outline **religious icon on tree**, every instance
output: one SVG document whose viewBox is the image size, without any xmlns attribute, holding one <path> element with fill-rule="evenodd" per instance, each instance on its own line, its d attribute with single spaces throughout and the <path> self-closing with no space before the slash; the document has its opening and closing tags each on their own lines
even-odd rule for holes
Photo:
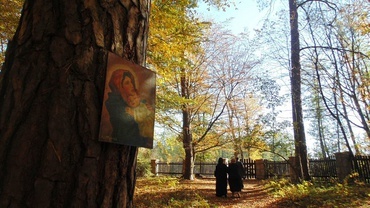
<svg viewBox="0 0 370 208">
<path fill-rule="evenodd" d="M 110 52 L 108 58 L 107 70 L 101 119 L 99 140 L 101 141 L 133 146 L 152 148 L 153 146 L 154 123 L 155 107 L 155 73 L 150 70 L 122 58 Z"/>
</svg>

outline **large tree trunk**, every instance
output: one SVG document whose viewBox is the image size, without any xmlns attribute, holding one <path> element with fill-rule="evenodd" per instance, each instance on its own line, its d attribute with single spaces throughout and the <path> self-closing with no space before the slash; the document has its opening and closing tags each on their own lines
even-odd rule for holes
<svg viewBox="0 0 370 208">
<path fill-rule="evenodd" d="M 77 0 L 30 1 L 26 0 L 19 26 L 14 38 L 8 46 L 5 63 L 2 69 L 3 79 L 0 88 L 0 207 L 132 207 L 133 199 L 137 148 L 99 142 L 98 138 L 108 50 L 136 63 L 144 65 L 146 46 L 149 4 L 147 0 L 105 0 L 101 1 Z"/>
<path fill-rule="evenodd" d="M 301 92 L 301 76 L 300 53 L 299 33 L 298 28 L 298 19 L 297 4 L 296 0 L 289 0 L 290 16 L 291 40 L 291 82 L 292 104 L 293 127 L 294 129 L 295 151 L 296 158 L 298 158 L 296 166 L 299 168 L 299 178 L 306 180 L 310 180 L 308 165 L 307 148 L 304 128 L 302 107 Z"/>
<path fill-rule="evenodd" d="M 195 163 L 194 165 L 195 159 L 194 159 L 195 157 L 192 142 L 189 142 L 190 139 L 191 141 L 191 135 L 187 134 L 189 133 L 184 133 L 184 144 L 185 154 L 184 167 L 183 178 L 189 180 L 194 180 L 194 169 Z"/>
</svg>

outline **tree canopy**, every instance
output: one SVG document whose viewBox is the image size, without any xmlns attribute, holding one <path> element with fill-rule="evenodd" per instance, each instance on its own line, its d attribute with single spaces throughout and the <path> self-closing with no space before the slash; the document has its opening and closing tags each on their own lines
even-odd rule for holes
<svg viewBox="0 0 370 208">
<path fill-rule="evenodd" d="M 18 24 L 20 17 L 22 7 L 24 0 L 10 0 L 6 1 L 1 1 L 0 4 L 0 58 L 0 63 L 4 63 L 5 53 L 6 47 L 8 43 L 8 41 L 12 39 L 18 25 Z"/>
</svg>

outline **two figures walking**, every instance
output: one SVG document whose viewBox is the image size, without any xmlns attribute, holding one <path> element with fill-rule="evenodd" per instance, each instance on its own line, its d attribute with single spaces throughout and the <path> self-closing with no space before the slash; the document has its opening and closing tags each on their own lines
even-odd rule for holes
<svg viewBox="0 0 370 208">
<path fill-rule="evenodd" d="M 239 160 L 233 158 L 228 166 L 225 164 L 223 158 L 219 158 L 216 167 L 214 175 L 216 178 L 216 196 L 221 197 L 227 197 L 227 184 L 229 184 L 230 190 L 232 193 L 232 197 L 240 197 L 240 193 L 243 188 L 243 181 L 242 177 L 244 174 L 244 169 L 242 163 L 238 161 Z"/>
</svg>

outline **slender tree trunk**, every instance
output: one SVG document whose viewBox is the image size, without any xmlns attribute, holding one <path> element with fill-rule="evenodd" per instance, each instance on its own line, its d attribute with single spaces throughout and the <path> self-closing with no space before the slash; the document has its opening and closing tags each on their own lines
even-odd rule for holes
<svg viewBox="0 0 370 208">
<path fill-rule="evenodd" d="M 289 0 L 290 16 L 291 38 L 291 83 L 292 103 L 293 125 L 294 130 L 295 150 L 295 154 L 297 158 L 297 162 L 296 167 L 299 167 L 299 178 L 306 180 L 310 180 L 308 169 L 308 165 L 307 150 L 305 134 L 304 129 L 302 110 L 301 91 L 301 76 L 300 53 L 300 48 L 298 26 L 298 19 L 297 4 L 296 0 Z"/>
<path fill-rule="evenodd" d="M 319 141 L 322 154 L 323 159 L 324 158 L 328 158 L 329 154 L 327 152 L 327 148 L 324 135 L 324 130 L 322 122 L 322 117 L 321 112 L 317 113 L 319 114 L 317 120 L 318 124 L 316 125 L 318 125 Z M 317 111 L 322 111 L 319 109 L 317 109 Z"/>
<path fill-rule="evenodd" d="M 26 0 L 19 26 L 13 40 L 8 46 L 5 63 L 2 69 L 4 76 L 0 86 L 0 207 L 132 207 L 134 190 L 136 178 L 135 173 L 137 148 L 99 142 L 98 137 L 108 51 L 112 51 L 125 58 L 139 64 L 144 64 L 146 47 L 149 2 L 145 0 L 105 1 L 73 0 L 33 1 Z"/>
<path fill-rule="evenodd" d="M 325 140 L 324 133 L 323 119 L 321 107 L 320 102 L 319 94 L 318 90 L 316 90 L 319 86 L 316 86 L 317 85 L 315 81 L 315 97 L 316 97 L 314 103 L 315 101 L 315 111 L 317 123 L 318 136 L 321 152 L 323 158 L 327 158 L 329 156 L 327 152 L 327 148 Z"/>
<path fill-rule="evenodd" d="M 182 112 L 183 116 L 183 123 L 182 127 L 183 133 L 183 145 L 185 152 L 185 156 L 183 177 L 184 179 L 193 180 L 194 178 L 194 151 L 192 135 L 191 129 L 190 114 L 187 104 L 185 104 L 184 103 Z M 185 69 L 184 70 L 183 68 L 180 82 L 181 88 L 181 96 L 185 99 L 189 99 L 188 84 Z"/>
<path fill-rule="evenodd" d="M 355 148 L 355 153 L 358 154 L 361 152 L 360 149 L 360 148 L 356 141 L 355 137 L 350 120 L 349 121 L 349 116 L 347 110 L 346 104 L 344 100 L 344 98 L 343 91 L 341 87 L 339 87 L 340 99 L 341 104 L 342 108 L 343 116 L 344 119 L 347 124 L 347 128 L 349 136 L 351 139 L 353 144 L 354 150 Z"/>
<path fill-rule="evenodd" d="M 188 118 L 188 114 L 187 112 L 183 112 L 183 118 L 184 116 L 183 125 L 183 144 L 185 152 L 185 160 L 183 166 L 184 164 L 184 169 L 183 178 L 189 180 L 193 180 L 194 178 L 194 152 L 192 142 L 192 137 L 190 128 L 190 124 L 188 119 L 186 120 L 186 116 Z"/>
<path fill-rule="evenodd" d="M 338 108 L 341 97 L 340 96 L 338 100 L 337 92 L 340 92 L 341 90 L 339 76 L 338 72 L 339 73 L 337 65 L 335 60 L 335 66 L 336 73 L 333 88 L 333 99 L 334 105 L 331 107 L 328 103 L 326 98 L 324 94 L 321 82 L 321 77 L 319 71 L 319 70 L 316 66 L 316 73 L 319 89 L 321 96 L 322 99 L 326 109 L 327 109 L 331 116 L 336 120 L 337 126 L 337 131 L 336 129 L 337 135 L 337 144 L 338 152 L 342 151 L 341 150 L 340 137 L 341 139 L 342 137 L 346 144 L 346 146 L 352 157 L 354 155 L 349 143 L 349 142 L 344 126 L 340 117 L 340 111 Z M 332 107 L 333 107 L 335 108 L 333 110 Z M 339 136 L 342 135 L 341 137 Z"/>
<path fill-rule="evenodd" d="M 348 69 L 350 87 L 352 94 L 351 98 L 355 106 L 355 109 L 361 122 L 362 128 L 370 139 L 369 116 L 369 111 L 366 110 L 369 105 L 369 100 L 365 93 L 366 91 L 364 85 L 360 83 L 366 83 L 366 77 L 368 77 L 368 73 L 364 69 L 365 73 L 363 73 L 361 69 L 358 68 L 359 64 L 357 62 L 357 53 L 350 53 L 350 55 L 345 54 L 344 58 L 348 61 L 347 63 L 349 70 Z M 358 146 L 355 141 L 355 138 L 353 134 L 352 128 L 350 126 L 351 138 L 354 143 L 355 149 L 357 154 L 360 153 Z M 355 35 L 351 32 L 351 51 L 356 51 L 355 40 Z M 365 106 L 365 109 L 362 108 L 360 103 L 363 103 L 362 106 Z M 350 123 L 348 118 L 346 122 Z"/>
<path fill-rule="evenodd" d="M 242 154 L 241 147 L 240 139 L 239 136 L 237 136 L 235 131 L 236 129 L 234 125 L 234 117 L 238 121 L 237 115 L 236 117 L 234 112 L 235 108 L 233 106 L 231 102 L 230 102 L 228 103 L 227 104 L 227 110 L 229 126 L 231 134 L 234 147 L 234 156 L 235 158 L 238 157 L 239 154 Z"/>
</svg>

